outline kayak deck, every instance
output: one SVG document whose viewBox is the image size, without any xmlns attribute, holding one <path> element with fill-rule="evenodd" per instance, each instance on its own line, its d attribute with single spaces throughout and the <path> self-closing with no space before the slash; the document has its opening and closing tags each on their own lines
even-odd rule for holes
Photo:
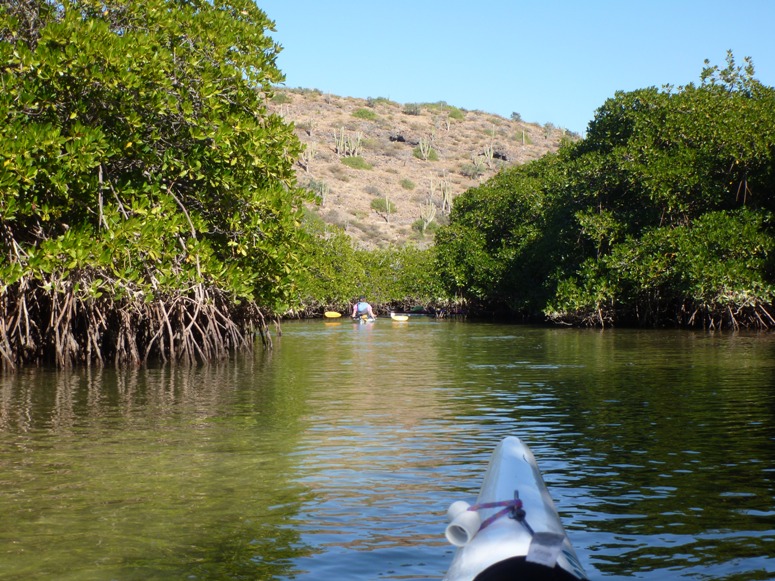
<svg viewBox="0 0 775 581">
<path fill-rule="evenodd" d="M 581 581 L 587 577 L 566 534 L 532 453 L 520 439 L 512 436 L 501 441 L 492 454 L 476 503 L 472 507 L 460 501 L 453 503 L 448 512 L 447 538 L 458 547 L 445 577 L 445 581 L 493 581 L 503 579 L 523 579 Z"/>
</svg>

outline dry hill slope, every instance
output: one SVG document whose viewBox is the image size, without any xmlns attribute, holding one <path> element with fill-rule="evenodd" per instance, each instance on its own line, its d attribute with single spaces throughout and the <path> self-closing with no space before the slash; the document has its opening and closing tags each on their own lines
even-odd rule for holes
<svg viewBox="0 0 775 581">
<path fill-rule="evenodd" d="M 566 132 L 549 125 L 541 126 L 478 111 L 466 111 L 442 103 L 402 105 L 385 99 L 362 99 L 332 96 L 315 90 L 280 89 L 270 104 L 271 109 L 295 125 L 296 133 L 307 148 L 297 166 L 298 183 L 315 191 L 321 203 L 313 209 L 326 223 L 340 225 L 362 248 L 372 248 L 412 241 L 420 246 L 432 243 L 432 226 L 445 222 L 450 202 L 465 190 L 478 185 L 506 166 L 525 163 L 557 149 Z M 423 221 L 432 224 L 423 236 L 420 231 Z"/>
</svg>

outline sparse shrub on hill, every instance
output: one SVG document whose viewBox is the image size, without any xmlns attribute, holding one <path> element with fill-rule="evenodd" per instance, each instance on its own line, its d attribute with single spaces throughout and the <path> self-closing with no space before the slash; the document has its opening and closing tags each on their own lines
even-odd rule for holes
<svg viewBox="0 0 775 581">
<path fill-rule="evenodd" d="M 438 161 L 439 157 L 436 151 L 432 146 L 432 139 L 421 138 L 418 145 L 413 150 L 413 155 L 419 159 L 427 161 Z"/>
<path fill-rule="evenodd" d="M 366 240 L 370 240 L 377 241 L 379 237 L 380 233 L 379 227 L 375 224 L 370 222 L 366 222 L 362 220 L 353 220 L 351 224 L 352 229 L 357 229 L 361 231 L 363 235 Z"/>
<path fill-rule="evenodd" d="M 457 109 L 456 107 L 452 107 L 445 101 L 438 101 L 436 102 L 430 102 L 422 103 L 420 106 L 425 109 L 432 111 L 442 112 L 447 112 L 453 109 Z"/>
<path fill-rule="evenodd" d="M 342 165 L 340 162 L 335 164 L 330 164 L 328 167 L 330 174 L 338 180 L 342 182 L 349 182 L 350 178 L 346 169 Z"/>
<path fill-rule="evenodd" d="M 372 138 L 363 138 L 362 144 L 363 148 L 367 150 L 374 151 L 381 151 L 384 147 L 382 143 L 378 139 Z"/>
<path fill-rule="evenodd" d="M 359 156 L 352 156 L 348 157 L 341 158 L 341 163 L 353 169 L 362 170 L 370 170 L 373 166 L 361 157 Z"/>
<path fill-rule="evenodd" d="M 531 145 L 532 141 L 529 134 L 523 129 L 518 133 L 516 137 L 517 141 L 521 142 L 522 145 Z"/>
<path fill-rule="evenodd" d="M 419 218 L 413 222 L 411 227 L 414 232 L 416 232 L 420 239 L 424 239 L 428 237 L 432 237 L 435 233 L 440 228 L 440 224 L 436 222 L 427 223 L 423 218 Z"/>
<path fill-rule="evenodd" d="M 415 229 L 419 230 L 420 234 L 424 236 L 426 232 L 432 229 L 430 227 L 434 224 L 434 220 L 437 212 L 437 207 L 430 201 L 422 206 L 420 214 L 421 214 L 420 219 L 414 222 L 412 226 Z"/>
<path fill-rule="evenodd" d="M 471 163 L 468 163 L 461 166 L 460 173 L 465 176 L 472 179 L 477 179 L 484 175 L 485 171 L 484 162 L 478 156 L 474 156 Z"/>
<path fill-rule="evenodd" d="M 379 97 L 375 98 L 369 97 L 366 101 L 367 106 L 373 108 L 379 105 L 396 105 L 398 104 L 388 99 L 383 97 Z"/>
<path fill-rule="evenodd" d="M 438 154 L 434 148 L 430 147 L 426 149 L 419 145 L 413 149 L 413 154 L 415 158 L 421 159 L 425 161 L 438 161 L 439 159 Z"/>
<path fill-rule="evenodd" d="M 300 122 L 297 122 L 295 125 L 297 129 L 301 130 L 307 133 L 308 136 L 312 136 L 313 133 L 317 126 L 316 120 L 312 119 Z"/>
<path fill-rule="evenodd" d="M 360 108 L 355 110 L 352 114 L 352 116 L 361 119 L 374 121 L 374 120 L 378 119 L 378 116 L 373 110 L 365 108 Z"/>
<path fill-rule="evenodd" d="M 390 220 L 390 215 L 396 213 L 396 207 L 394 203 L 390 201 L 387 197 L 379 197 L 381 198 L 376 198 L 371 201 L 370 207 L 379 214 L 384 217 L 387 222 L 391 221 Z"/>
<path fill-rule="evenodd" d="M 305 95 L 311 95 L 315 97 L 319 97 L 323 95 L 323 93 L 321 90 L 314 88 L 306 88 L 299 87 L 295 88 L 287 89 L 289 92 Z M 278 88 L 278 93 L 281 90 Z"/>
</svg>

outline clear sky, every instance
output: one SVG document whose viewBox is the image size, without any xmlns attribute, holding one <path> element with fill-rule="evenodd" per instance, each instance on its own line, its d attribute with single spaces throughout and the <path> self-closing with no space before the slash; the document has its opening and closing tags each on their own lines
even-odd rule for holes
<svg viewBox="0 0 775 581">
<path fill-rule="evenodd" d="M 442 101 L 464 109 L 483 111 L 509 117 L 516 111 L 525 122 L 548 123 L 584 134 L 598 107 L 619 90 L 629 91 L 645 87 L 697 83 L 706 58 L 714 65 L 725 66 L 726 51 L 731 48 L 739 65 L 747 55 L 753 58 L 757 79 L 769 86 L 775 86 L 775 0 L 481 0 L 477 2 L 458 0 L 255 0 L 277 26 L 270 36 L 284 47 L 277 61 L 289 88 L 303 87 L 347 97 L 384 97 L 403 104 Z"/>
</svg>

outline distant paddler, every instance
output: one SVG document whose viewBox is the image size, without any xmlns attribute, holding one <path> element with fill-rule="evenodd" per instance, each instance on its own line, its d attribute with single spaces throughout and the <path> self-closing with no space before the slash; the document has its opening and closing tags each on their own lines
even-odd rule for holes
<svg viewBox="0 0 775 581">
<path fill-rule="evenodd" d="M 366 297 L 362 295 L 359 297 L 358 302 L 354 305 L 351 316 L 354 319 L 362 319 L 365 315 L 369 319 L 377 319 L 373 312 L 372 307 L 366 300 Z"/>
</svg>

